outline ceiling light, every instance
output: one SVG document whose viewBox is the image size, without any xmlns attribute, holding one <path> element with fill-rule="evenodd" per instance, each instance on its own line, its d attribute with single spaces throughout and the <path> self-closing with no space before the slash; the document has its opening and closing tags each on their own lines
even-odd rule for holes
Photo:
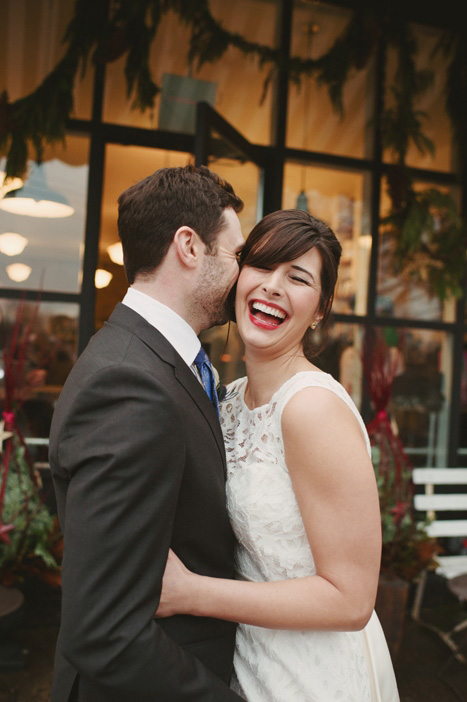
<svg viewBox="0 0 467 702">
<path fill-rule="evenodd" d="M 21 254 L 28 242 L 28 239 L 24 237 L 17 233 L 9 232 L 5 232 L 0 235 L 0 252 L 8 256 L 13 256 Z"/>
<path fill-rule="evenodd" d="M 104 288 L 108 286 L 113 277 L 112 273 L 104 269 L 97 269 L 95 273 L 95 287 L 99 289 Z"/>
<path fill-rule="evenodd" d="M 14 263 L 6 267 L 6 270 L 9 277 L 12 280 L 19 283 L 27 280 L 32 270 L 31 267 L 21 263 Z"/>
<path fill-rule="evenodd" d="M 122 244 L 119 241 L 107 247 L 107 252 L 112 262 L 119 265 L 123 265 L 124 264 Z"/>
<path fill-rule="evenodd" d="M 63 195 L 50 189 L 47 183 L 43 165 L 39 165 L 33 169 L 30 176 L 23 187 L 15 190 L 10 190 L 0 202 L 0 208 L 10 213 L 34 217 L 51 218 L 56 218 L 67 217 L 73 214 L 74 210 Z"/>
</svg>

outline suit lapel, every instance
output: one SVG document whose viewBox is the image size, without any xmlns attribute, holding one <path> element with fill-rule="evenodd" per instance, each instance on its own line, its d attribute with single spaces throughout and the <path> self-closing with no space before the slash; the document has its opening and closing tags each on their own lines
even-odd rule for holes
<svg viewBox="0 0 467 702">
<path fill-rule="evenodd" d="M 190 369 L 174 348 L 160 332 L 146 321 L 142 316 L 122 303 L 118 303 L 109 319 L 109 324 L 116 324 L 126 328 L 150 348 L 165 362 L 173 367 L 175 379 L 180 383 L 196 404 L 199 410 L 205 418 L 209 425 L 219 450 L 222 461 L 224 471 L 226 475 L 226 464 L 224 443 L 222 433 L 215 408 L 204 389 Z"/>
<path fill-rule="evenodd" d="M 199 382 L 192 371 L 180 357 L 180 362 L 175 365 L 175 376 L 192 398 L 208 422 L 220 451 L 222 457 L 224 472 L 226 471 L 225 450 L 222 432 L 218 419 L 217 412 L 203 387 Z"/>
</svg>

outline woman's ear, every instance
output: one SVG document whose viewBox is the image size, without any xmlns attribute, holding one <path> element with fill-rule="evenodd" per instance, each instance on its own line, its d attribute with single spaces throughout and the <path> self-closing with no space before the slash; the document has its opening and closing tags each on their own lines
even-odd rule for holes
<svg viewBox="0 0 467 702">
<path fill-rule="evenodd" d="M 191 228 L 186 226 L 181 226 L 175 233 L 173 240 L 174 249 L 178 259 L 181 264 L 189 268 L 196 268 L 199 262 L 204 244 L 203 243 L 195 231 Z"/>
</svg>

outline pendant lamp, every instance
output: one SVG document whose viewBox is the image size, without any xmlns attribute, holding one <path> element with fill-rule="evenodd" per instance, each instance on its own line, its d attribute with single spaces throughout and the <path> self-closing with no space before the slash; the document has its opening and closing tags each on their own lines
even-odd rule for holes
<svg viewBox="0 0 467 702">
<path fill-rule="evenodd" d="M 48 185 L 43 164 L 35 166 L 23 187 L 15 190 L 10 190 L 0 202 L 0 209 L 13 214 L 44 218 L 58 218 L 71 216 L 74 212 L 68 201 L 62 194 L 52 190 Z"/>
</svg>

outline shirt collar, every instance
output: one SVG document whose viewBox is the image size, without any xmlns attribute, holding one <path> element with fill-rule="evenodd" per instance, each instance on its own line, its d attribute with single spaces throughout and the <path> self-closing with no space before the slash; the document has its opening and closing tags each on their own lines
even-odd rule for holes
<svg viewBox="0 0 467 702">
<path fill-rule="evenodd" d="M 121 302 L 142 316 L 145 320 L 159 331 L 175 349 L 189 367 L 191 366 L 201 346 L 200 342 L 193 328 L 181 317 L 169 307 L 143 292 L 130 287 Z"/>
</svg>

